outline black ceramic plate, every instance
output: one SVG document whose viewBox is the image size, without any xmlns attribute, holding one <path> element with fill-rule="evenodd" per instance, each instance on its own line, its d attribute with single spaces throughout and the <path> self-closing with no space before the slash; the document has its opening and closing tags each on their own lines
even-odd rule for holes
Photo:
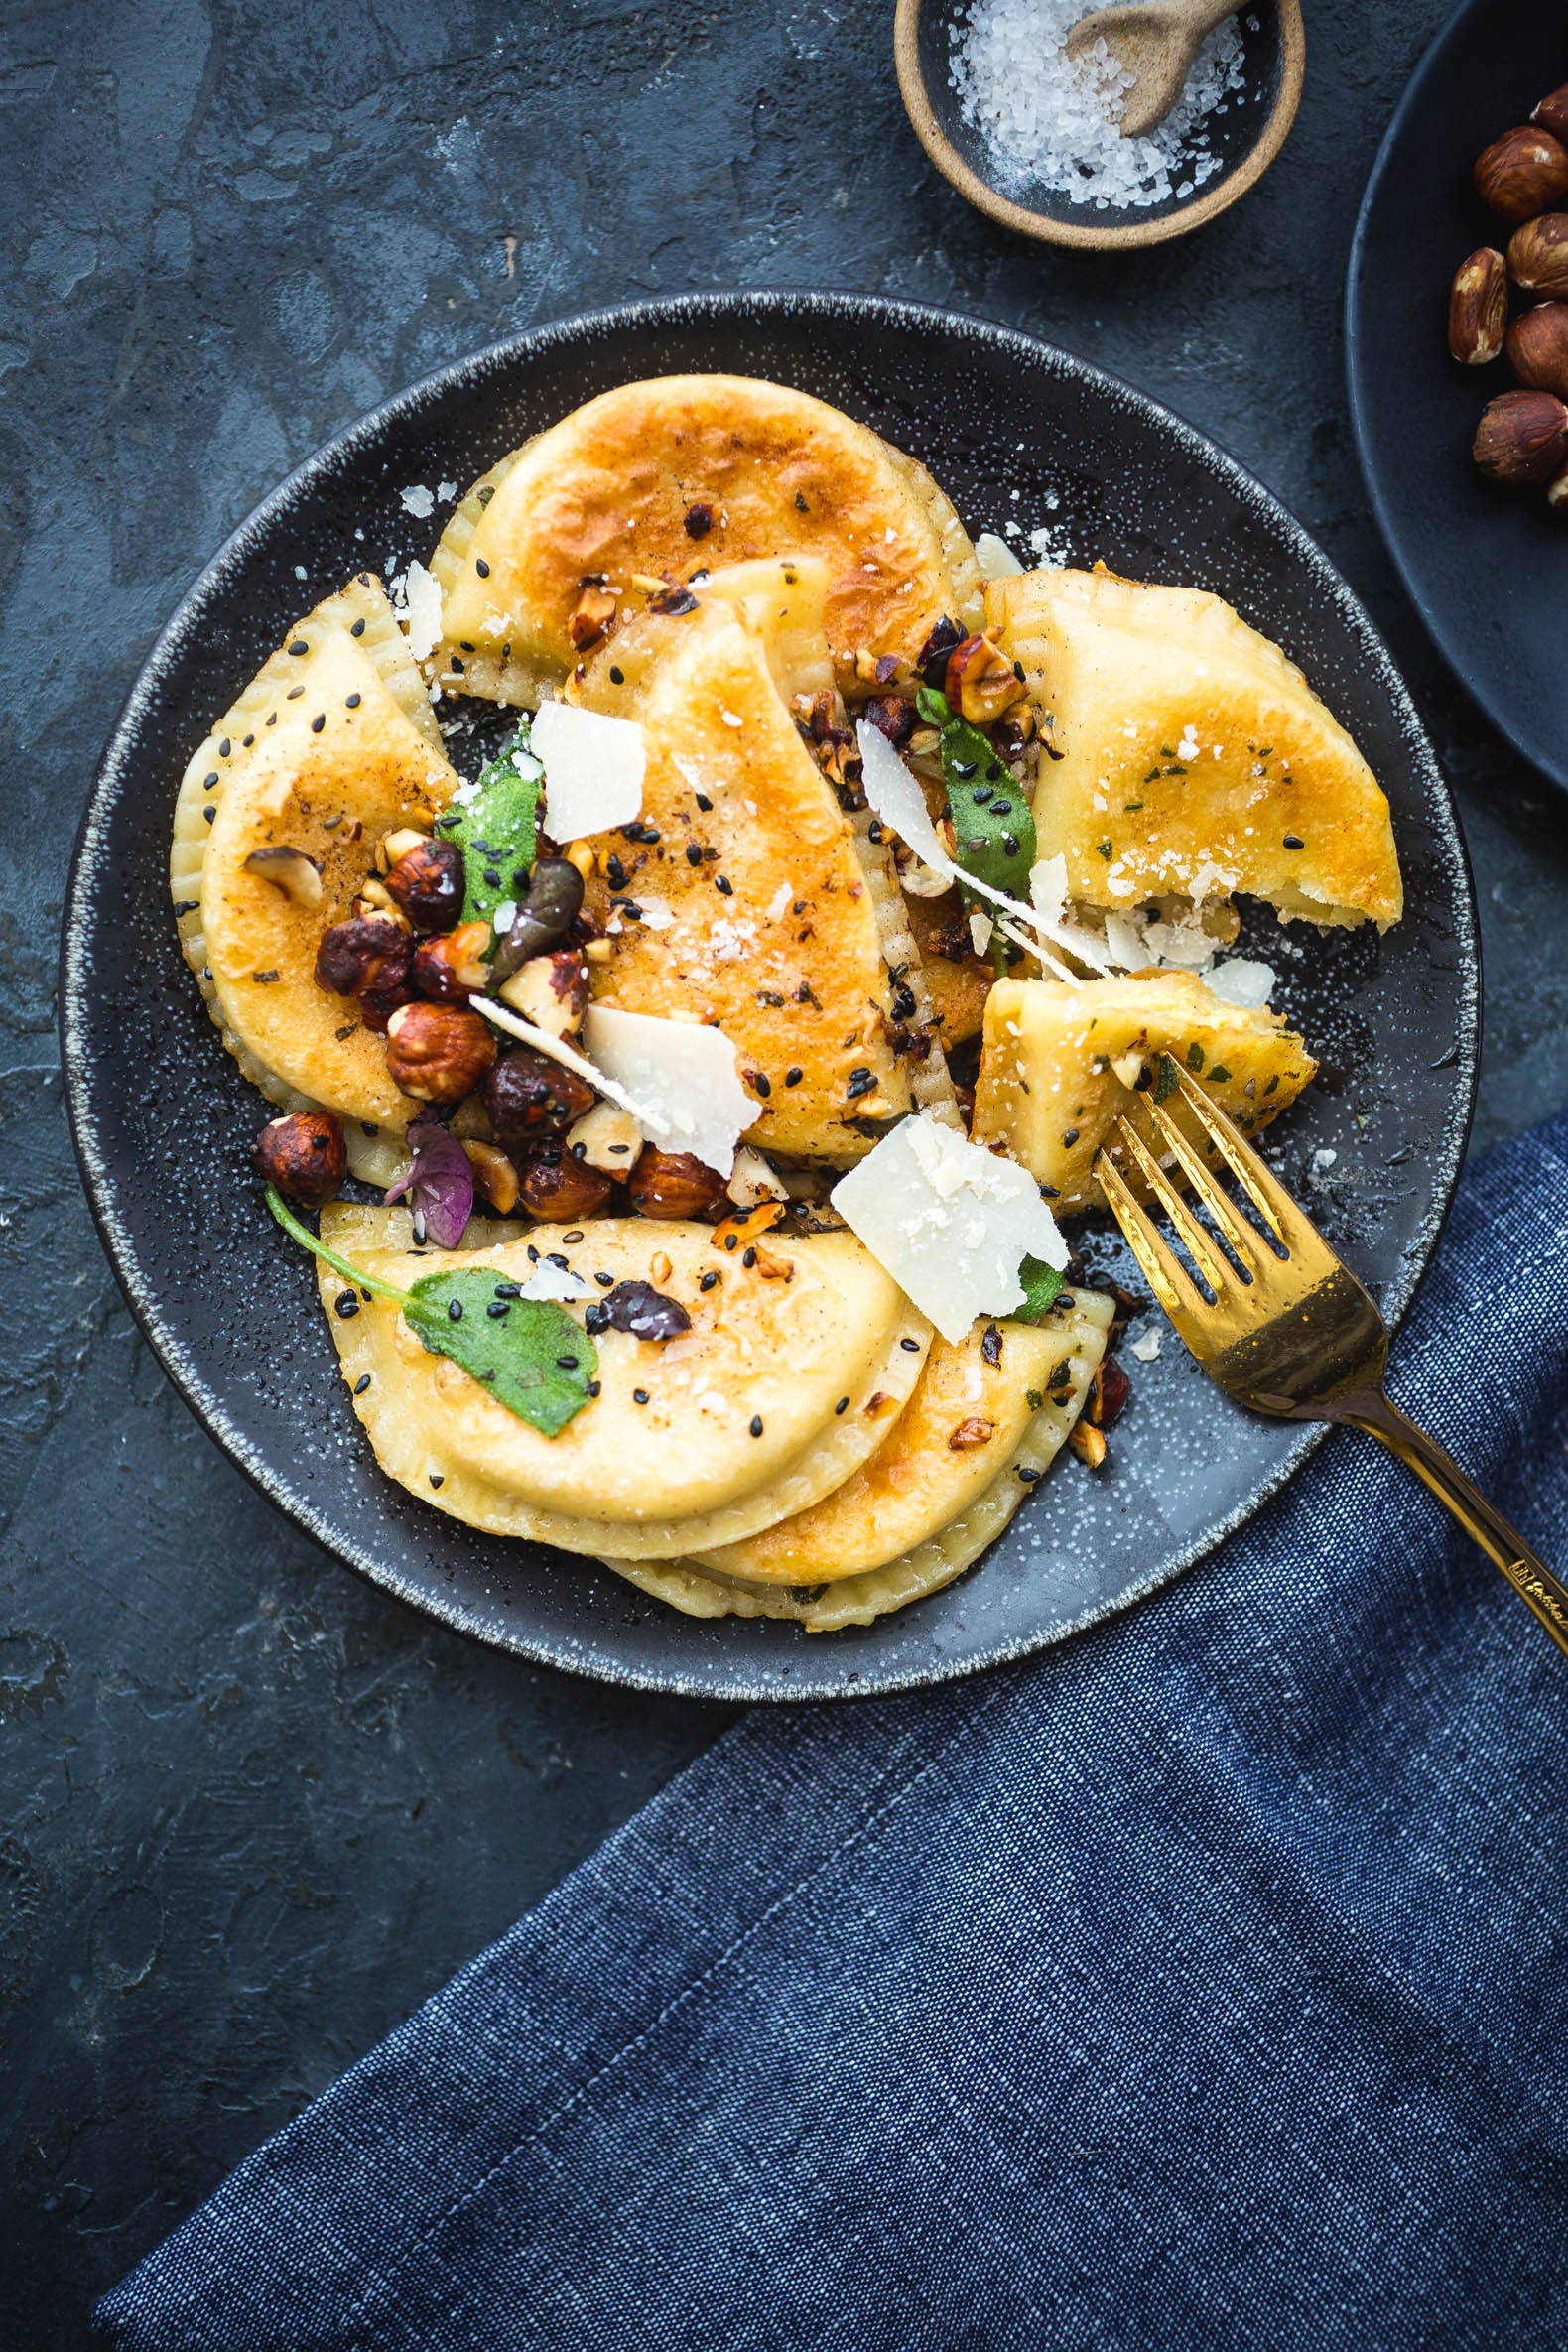
<svg viewBox="0 0 1568 2352">
<path fill-rule="evenodd" d="M 224 1054 L 177 951 L 165 882 L 170 812 L 186 752 L 300 614 L 367 559 L 391 567 L 428 553 L 436 524 L 414 522 L 398 496 L 405 485 L 468 482 L 504 452 L 589 395 L 636 376 L 695 368 L 756 372 L 824 394 L 931 463 L 970 525 L 1038 533 L 1051 554 L 1219 590 L 1298 658 L 1364 746 L 1390 794 L 1408 890 L 1407 919 L 1393 933 L 1268 934 L 1285 983 L 1282 1000 L 1324 1061 L 1324 1078 L 1288 1118 L 1276 1158 L 1397 1318 L 1435 1241 L 1462 1153 L 1473 1086 L 1477 974 L 1469 878 L 1449 800 L 1397 674 L 1352 594 L 1288 515 L 1211 444 L 1139 396 L 1062 353 L 980 322 L 863 298 L 762 294 L 695 297 L 567 322 L 490 350 L 417 387 L 341 436 L 259 507 L 198 581 L 159 642 L 108 746 L 84 824 L 68 893 L 61 1002 L 71 1113 L 87 1190 L 122 1286 L 173 1380 L 218 1443 L 289 1516 L 376 1583 L 480 1638 L 568 1668 L 673 1691 L 760 1699 L 865 1694 L 960 1674 L 1037 1648 L 1149 1591 L 1238 1526 L 1307 1454 L 1313 1433 L 1246 1419 L 1225 1404 L 1169 1334 L 1159 1362 L 1137 1366 L 1134 1398 L 1098 1477 L 1066 1455 L 990 1556 L 952 1588 L 870 1628 L 815 1637 L 775 1623 L 686 1620 L 591 1563 L 473 1535 L 384 1481 L 350 1411 L 309 1270 L 261 1209 L 248 1155 L 266 1109 Z"/>
<path fill-rule="evenodd" d="M 1347 292 L 1347 362 L 1350 399 L 1361 461 L 1374 512 L 1406 588 L 1444 657 L 1499 730 L 1553 781 L 1568 790 L 1568 659 L 1564 652 L 1564 617 L 1568 607 L 1568 532 L 1539 495 L 1503 492 L 1479 475 L 1468 454 L 1482 407 L 1514 383 L 1503 361 L 1473 369 L 1455 364 L 1446 348 L 1449 284 L 1461 261 L 1480 245 L 1503 246 L 1510 231 L 1480 202 L 1470 173 L 1479 152 L 1568 76 L 1568 21 L 1558 0 L 1522 0 L 1503 11 L 1491 0 L 1467 0 L 1423 58 L 1395 112 L 1368 185 L 1353 245 Z"/>
</svg>

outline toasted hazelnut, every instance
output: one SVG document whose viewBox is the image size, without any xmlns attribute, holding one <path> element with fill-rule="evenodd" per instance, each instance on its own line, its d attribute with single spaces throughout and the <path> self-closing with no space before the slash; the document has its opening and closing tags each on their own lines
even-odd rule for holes
<svg viewBox="0 0 1568 2352">
<path fill-rule="evenodd" d="M 1097 1369 L 1086 1407 L 1086 1416 L 1095 1427 L 1103 1429 L 1111 1426 L 1120 1415 L 1130 1397 L 1131 1384 L 1125 1370 L 1114 1356 L 1107 1355 Z"/>
<path fill-rule="evenodd" d="M 948 1442 L 949 1449 L 955 1451 L 973 1450 L 988 1443 L 994 1433 L 994 1422 L 980 1416 L 970 1416 L 961 1421 L 951 1433 Z"/>
<path fill-rule="evenodd" d="M 1568 297 L 1568 213 L 1550 212 L 1521 224 L 1509 240 L 1507 250 L 1507 270 L 1516 289 L 1548 299 Z"/>
<path fill-rule="evenodd" d="M 895 694 L 874 694 L 865 705 L 861 719 L 876 727 L 900 751 L 906 746 L 914 733 L 917 716 L 914 704 Z"/>
<path fill-rule="evenodd" d="M 575 650 L 586 652 L 601 640 L 616 616 L 617 596 L 605 586 L 594 584 L 584 587 L 568 622 L 568 632 Z"/>
<path fill-rule="evenodd" d="M 481 1083 L 495 1058 L 494 1034 L 481 1016 L 459 1007 L 417 1001 L 399 1006 L 387 1021 L 387 1066 L 396 1086 L 417 1100 L 446 1104 L 458 1102 Z"/>
<path fill-rule="evenodd" d="M 453 932 L 422 940 L 414 954 L 410 975 L 413 986 L 421 996 L 435 1002 L 459 1003 L 487 986 L 490 967 L 482 960 L 490 939 L 490 925 L 482 920 L 457 927 Z"/>
<path fill-rule="evenodd" d="M 1069 1443 L 1074 1453 L 1092 1469 L 1100 1469 L 1107 1457 L 1107 1442 L 1101 1430 L 1086 1419 L 1080 1418 L 1069 1433 Z"/>
<path fill-rule="evenodd" d="M 558 1161 L 541 1159 L 529 1162 L 520 1175 L 520 1191 L 523 1204 L 535 1217 L 550 1223 L 572 1223 L 594 1215 L 603 1208 L 613 1189 L 610 1176 L 568 1154 Z"/>
<path fill-rule="evenodd" d="M 1510 324 L 1505 340 L 1506 357 L 1522 386 L 1554 394 L 1568 402 L 1568 302 L 1546 302 L 1522 313 Z"/>
<path fill-rule="evenodd" d="M 294 902 L 309 909 L 320 906 L 323 898 L 322 865 L 316 858 L 292 846 L 281 845 L 265 847 L 251 851 L 244 860 L 246 870 L 272 883 Z"/>
<path fill-rule="evenodd" d="M 785 1188 L 761 1153 L 752 1147 L 743 1145 L 737 1151 L 734 1165 L 725 1191 L 729 1202 L 743 1211 L 752 1209 L 761 1201 L 787 1198 Z"/>
<path fill-rule="evenodd" d="M 1485 150 L 1474 166 L 1474 182 L 1478 193 L 1492 210 L 1510 222 L 1519 222 L 1551 209 L 1568 192 L 1568 147 L 1549 131 L 1532 125 L 1510 128 Z"/>
<path fill-rule="evenodd" d="M 384 872 L 430 841 L 430 836 L 414 828 L 400 828 L 384 837 L 378 851 L 378 859 Z"/>
<path fill-rule="evenodd" d="M 945 672 L 945 690 L 949 706 L 973 725 L 987 725 L 1023 696 L 1024 690 L 1005 655 L 985 636 L 968 636 L 950 653 Z"/>
<path fill-rule="evenodd" d="M 723 1214 L 729 1207 L 722 1178 L 694 1155 L 660 1151 L 650 1146 L 642 1152 L 628 1182 L 633 1206 L 643 1216 L 661 1221 L 690 1220 L 709 1221 Z"/>
<path fill-rule="evenodd" d="M 567 1152 L 618 1178 L 628 1178 L 644 1148 L 644 1139 L 631 1115 L 609 1101 L 600 1101 L 572 1125 L 565 1138 Z"/>
<path fill-rule="evenodd" d="M 1448 319 L 1448 345 L 1451 355 L 1462 364 L 1479 365 L 1495 361 L 1503 347 L 1507 322 L 1507 267 L 1501 252 L 1486 246 L 1471 254 L 1456 273 L 1451 289 Z"/>
<path fill-rule="evenodd" d="M 484 1100 L 494 1138 L 506 1148 L 537 1151 L 542 1144 L 555 1142 L 593 1107 L 593 1089 L 574 1072 L 569 1071 L 527 1046 L 506 1052 L 491 1068 L 485 1081 Z"/>
<path fill-rule="evenodd" d="M 338 1119 L 327 1112 L 307 1112 L 278 1117 L 263 1128 L 255 1141 L 256 1166 L 264 1180 L 308 1205 L 319 1206 L 337 1198 L 346 1175 L 346 1155 L 342 1129 Z"/>
<path fill-rule="evenodd" d="M 1568 519 L 1568 465 L 1546 486 L 1545 494 L 1547 503 L 1553 510 Z"/>
<path fill-rule="evenodd" d="M 451 930 L 460 913 L 466 889 L 463 854 L 455 843 L 422 840 L 390 867 L 385 880 L 386 891 L 420 933 L 439 933 Z"/>
<path fill-rule="evenodd" d="M 1544 96 L 1531 111 L 1530 121 L 1568 145 L 1568 82 Z"/>
<path fill-rule="evenodd" d="M 411 997 L 410 970 L 414 951 L 412 939 L 398 922 L 372 914 L 329 927 L 319 944 L 314 977 L 319 987 L 355 999 L 365 1026 L 382 1033 L 392 1012 Z"/>
<path fill-rule="evenodd" d="M 1545 391 L 1523 390 L 1503 394 L 1489 403 L 1483 412 L 1473 444 L 1473 457 L 1478 466 L 1493 479 L 1509 486 L 1544 486 L 1562 467 L 1568 456 L 1568 409 L 1560 399 Z"/>
<path fill-rule="evenodd" d="M 462 1147 L 474 1171 L 476 1182 L 498 1214 L 507 1215 L 516 1207 L 520 1193 L 518 1173 L 511 1159 L 494 1144 L 477 1138 L 462 1137 Z"/>
<path fill-rule="evenodd" d="M 588 1002 L 588 978 L 587 965 L 579 950 L 563 949 L 531 958 L 503 983 L 498 992 L 504 1002 L 549 1035 L 560 1039 L 577 1035 Z"/>
</svg>

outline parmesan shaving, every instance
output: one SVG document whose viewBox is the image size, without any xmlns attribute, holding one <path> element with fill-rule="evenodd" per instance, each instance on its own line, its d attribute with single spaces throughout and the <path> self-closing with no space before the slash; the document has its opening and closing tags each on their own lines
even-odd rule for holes
<svg viewBox="0 0 1568 2352">
<path fill-rule="evenodd" d="M 635 822 L 641 812 L 645 757 L 642 729 L 636 721 L 621 719 L 563 703 L 544 703 L 531 724 L 530 747 L 546 766 L 545 830 L 559 845 Z"/>
<path fill-rule="evenodd" d="M 978 567 L 982 579 L 991 580 L 1021 574 L 1024 568 L 1010 547 L 994 532 L 982 532 L 975 539 L 974 546 Z"/>
<path fill-rule="evenodd" d="M 958 1345 L 980 1314 L 1004 1315 L 1025 1301 L 1018 1268 L 1028 1255 L 1060 1269 L 1068 1265 L 1068 1247 L 1030 1175 L 1016 1163 L 982 1148 L 925 1112 L 905 1119 L 833 1189 L 832 1202 L 868 1250 L 951 1343 Z"/>
<path fill-rule="evenodd" d="M 576 1301 L 588 1294 L 588 1284 L 571 1269 L 543 1263 L 519 1292 L 522 1299 L 529 1300 L 564 1302 Z"/>
<path fill-rule="evenodd" d="M 1205 976 L 1205 982 L 1211 994 L 1223 1002 L 1247 1010 L 1267 1005 L 1277 983 L 1277 977 L 1272 967 L 1265 963 L 1244 958 L 1234 958 L 1216 967 Z"/>
<path fill-rule="evenodd" d="M 422 661 L 432 652 L 442 633 L 442 590 L 434 575 L 416 560 L 410 563 L 405 574 L 394 584 L 395 608 L 407 631 L 409 652 L 416 661 Z"/>
</svg>

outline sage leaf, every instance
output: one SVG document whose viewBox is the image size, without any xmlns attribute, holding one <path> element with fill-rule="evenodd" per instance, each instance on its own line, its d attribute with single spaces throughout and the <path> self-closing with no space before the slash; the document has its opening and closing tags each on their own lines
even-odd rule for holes
<svg viewBox="0 0 1568 2352">
<path fill-rule="evenodd" d="M 953 713 L 945 697 L 927 688 L 916 698 L 922 717 L 940 728 L 940 752 L 955 843 L 955 860 L 963 871 L 1017 900 L 1028 903 L 1031 873 L 1038 849 L 1031 806 L 986 735 Z M 999 932 L 993 935 L 992 947 L 998 973 L 1004 969 L 1005 946 Z M 965 890 L 961 881 L 961 896 L 967 906 L 980 903 L 978 893 Z"/>
<path fill-rule="evenodd" d="M 436 820 L 437 833 L 462 849 L 466 883 L 462 921 L 490 920 L 497 906 L 523 898 L 537 853 L 537 825 L 544 778 L 543 766 L 530 750 L 527 724 Z"/>
<path fill-rule="evenodd" d="M 1028 1324 L 1040 1322 L 1064 1286 L 1064 1277 L 1061 1271 L 1032 1256 L 1025 1256 L 1019 1268 L 1019 1278 L 1025 1289 L 1025 1303 L 1011 1311 L 1011 1319 Z"/>
<path fill-rule="evenodd" d="M 556 1302 L 497 1296 L 494 1269 L 449 1268 L 419 1278 L 402 1307 L 407 1324 L 429 1351 L 453 1359 L 507 1409 L 548 1436 L 556 1436 L 586 1404 L 597 1370 L 597 1353 L 588 1333 Z M 492 1317 L 491 1306 L 506 1310 Z"/>
</svg>

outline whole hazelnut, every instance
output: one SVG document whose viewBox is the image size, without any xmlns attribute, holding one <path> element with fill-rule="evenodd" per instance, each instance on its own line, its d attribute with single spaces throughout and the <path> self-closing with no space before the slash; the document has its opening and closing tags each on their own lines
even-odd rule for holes
<svg viewBox="0 0 1568 2352">
<path fill-rule="evenodd" d="M 1548 507 L 1568 520 L 1568 465 L 1555 478 L 1547 484 L 1545 494 Z"/>
<path fill-rule="evenodd" d="M 729 1207 L 724 1179 L 693 1154 L 663 1152 L 650 1146 L 642 1152 L 627 1182 L 633 1207 L 644 1217 L 665 1221 L 688 1220 L 711 1221 L 726 1213 Z"/>
<path fill-rule="evenodd" d="M 1507 248 L 1508 271 L 1514 285 L 1521 291 L 1548 298 L 1568 296 L 1568 213 L 1548 212 L 1526 222 L 1514 231 Z"/>
<path fill-rule="evenodd" d="M 1544 96 L 1531 111 L 1530 121 L 1568 145 L 1568 82 Z"/>
<path fill-rule="evenodd" d="M 355 999 L 365 1027 L 384 1033 L 390 1014 L 412 994 L 410 975 L 414 944 L 408 933 L 394 919 L 371 915 L 328 927 L 318 946 L 314 977 L 320 988 Z"/>
<path fill-rule="evenodd" d="M 1481 365 L 1496 359 L 1503 348 L 1507 322 L 1507 268 L 1501 252 L 1486 246 L 1469 255 L 1456 274 L 1451 287 L 1448 322 L 1448 345 L 1451 355 L 1462 364 Z"/>
<path fill-rule="evenodd" d="M 483 1104 L 496 1141 L 509 1150 L 534 1150 L 558 1139 L 592 1107 L 595 1097 L 592 1088 L 574 1072 L 568 1071 L 528 1046 L 503 1054 L 486 1075 Z"/>
<path fill-rule="evenodd" d="M 321 1206 L 337 1198 L 346 1176 L 346 1154 L 341 1124 L 327 1112 L 307 1112 L 278 1117 L 262 1129 L 255 1142 L 255 1162 L 263 1180 L 310 1206 Z"/>
<path fill-rule="evenodd" d="M 986 636 L 974 635 L 966 637 L 949 655 L 944 676 L 944 689 L 950 708 L 973 725 L 988 725 L 1025 693 L 1007 657 Z"/>
<path fill-rule="evenodd" d="M 462 851 L 452 842 L 422 841 L 391 866 L 385 878 L 385 888 L 418 932 L 444 933 L 455 925 L 461 911 L 466 886 Z"/>
<path fill-rule="evenodd" d="M 493 1033 L 481 1016 L 459 1007 L 416 1001 L 398 1007 L 387 1023 L 387 1067 L 397 1087 L 417 1100 L 445 1104 L 457 1103 L 482 1082 L 495 1057 Z"/>
<path fill-rule="evenodd" d="M 1489 403 L 1483 412 L 1473 446 L 1473 457 L 1478 466 L 1493 479 L 1510 486 L 1539 487 L 1552 480 L 1568 459 L 1568 408 L 1562 400 L 1544 391 L 1524 390 L 1503 394 Z"/>
<path fill-rule="evenodd" d="M 1568 147 L 1550 132 L 1532 125 L 1512 127 L 1484 151 L 1474 166 L 1474 182 L 1478 193 L 1491 209 L 1508 221 L 1519 222 L 1550 209 L 1568 193 Z"/>
<path fill-rule="evenodd" d="M 609 1175 L 569 1154 L 558 1160 L 541 1158 L 529 1162 L 520 1173 L 521 1202 L 535 1217 L 550 1223 L 572 1223 L 594 1216 L 603 1208 L 614 1188 Z"/>
<path fill-rule="evenodd" d="M 413 955 L 410 977 L 414 990 L 430 1001 L 458 1004 L 487 985 L 490 970 L 482 958 L 491 938 L 489 923 L 481 921 L 459 926 L 452 932 L 422 940 Z"/>
<path fill-rule="evenodd" d="M 1509 327 L 1504 344 L 1507 358 L 1520 385 L 1554 394 L 1568 402 L 1568 302 L 1545 302 L 1518 315 Z"/>
</svg>

